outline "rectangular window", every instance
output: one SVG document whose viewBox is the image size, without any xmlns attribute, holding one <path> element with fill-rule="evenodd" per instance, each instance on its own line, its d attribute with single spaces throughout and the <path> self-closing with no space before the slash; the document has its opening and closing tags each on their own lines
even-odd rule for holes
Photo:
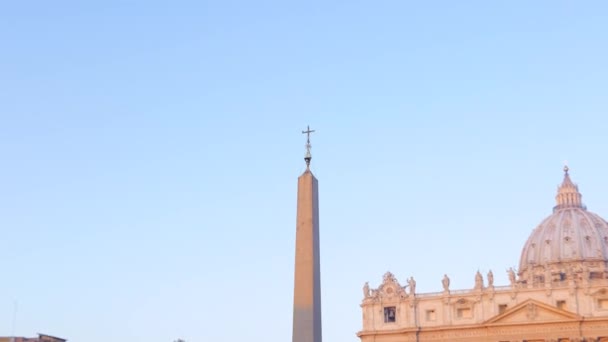
<svg viewBox="0 0 608 342">
<path fill-rule="evenodd" d="M 598 302 L 598 308 L 601 309 L 605 310 L 608 309 L 608 299 L 599 299 Z"/>
<path fill-rule="evenodd" d="M 427 310 L 426 313 L 426 320 L 429 321 L 435 321 L 436 319 L 436 313 L 434 309 L 430 310 Z"/>
<path fill-rule="evenodd" d="M 472 309 L 470 308 L 458 308 L 457 311 L 457 317 L 460 318 L 471 318 L 472 316 Z"/>
<path fill-rule="evenodd" d="M 385 307 L 384 310 L 384 322 L 387 323 L 391 323 L 396 322 L 396 307 Z"/>
<path fill-rule="evenodd" d="M 566 310 L 567 306 L 566 305 L 566 301 L 564 300 L 558 300 L 556 303 L 557 308 L 562 310 Z"/>
<path fill-rule="evenodd" d="M 506 304 L 499 304 L 498 307 L 498 313 L 500 314 L 504 313 L 507 309 L 508 305 Z"/>
</svg>

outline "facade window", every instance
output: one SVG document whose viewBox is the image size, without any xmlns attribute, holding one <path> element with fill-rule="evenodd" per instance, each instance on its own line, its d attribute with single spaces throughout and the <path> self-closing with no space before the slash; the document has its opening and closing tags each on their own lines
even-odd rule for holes
<svg viewBox="0 0 608 342">
<path fill-rule="evenodd" d="M 435 321 L 436 319 L 436 312 L 433 308 L 432 310 L 427 310 L 426 313 L 426 320 L 429 321 Z"/>
<path fill-rule="evenodd" d="M 603 279 L 603 273 L 601 272 L 590 272 L 590 279 Z"/>
<path fill-rule="evenodd" d="M 498 309 L 498 313 L 500 314 L 504 313 L 507 309 L 508 305 L 506 304 L 499 304 Z"/>
<path fill-rule="evenodd" d="M 562 310 L 566 310 L 567 306 L 566 305 L 566 301 L 564 300 L 558 300 L 556 303 L 557 308 Z"/>
<path fill-rule="evenodd" d="M 392 323 L 396 322 L 396 307 L 392 306 L 394 307 L 385 307 L 384 310 L 384 322 L 387 323 Z"/>
<path fill-rule="evenodd" d="M 604 310 L 608 310 L 608 299 L 604 298 L 598 300 L 598 308 Z"/>
<path fill-rule="evenodd" d="M 458 308 L 457 311 L 457 317 L 460 318 L 472 318 L 472 309 L 470 308 Z"/>
</svg>

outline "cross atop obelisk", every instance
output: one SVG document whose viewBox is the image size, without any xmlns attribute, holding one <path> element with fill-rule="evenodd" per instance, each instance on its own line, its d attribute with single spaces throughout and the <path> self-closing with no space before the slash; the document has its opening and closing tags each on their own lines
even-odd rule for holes
<svg viewBox="0 0 608 342">
<path fill-rule="evenodd" d="M 321 322 L 321 298 L 320 275 L 319 220 L 318 181 L 309 169 L 311 157 L 310 150 L 310 133 L 315 132 L 308 127 L 302 133 L 307 135 L 306 153 L 305 160 L 307 164 L 307 169 L 298 179 L 296 238 L 294 280 L 293 334 L 292 342 L 321 342 L 322 337 Z"/>
<path fill-rule="evenodd" d="M 302 134 L 307 134 L 307 138 L 305 159 L 307 167 L 308 170 L 310 166 L 310 162 L 312 158 L 310 151 L 311 147 L 310 140 L 310 134 L 314 132 L 315 132 L 315 130 L 311 130 L 309 126 L 307 126 L 307 130 L 306 131 L 302 131 Z"/>
</svg>

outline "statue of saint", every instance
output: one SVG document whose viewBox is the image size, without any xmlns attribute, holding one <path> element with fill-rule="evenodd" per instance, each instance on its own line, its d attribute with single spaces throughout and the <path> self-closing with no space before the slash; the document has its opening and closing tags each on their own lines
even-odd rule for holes
<svg viewBox="0 0 608 342">
<path fill-rule="evenodd" d="M 364 295 L 364 299 L 369 297 L 370 295 L 370 290 L 368 282 L 367 281 L 364 285 L 363 290 Z"/>
<path fill-rule="evenodd" d="M 482 289 L 483 287 L 483 278 L 480 272 L 478 270 L 475 277 L 475 289 Z"/>
<path fill-rule="evenodd" d="M 412 275 L 408 281 L 408 282 L 410 289 L 410 295 L 414 295 L 415 293 L 416 282 L 415 281 Z"/>
<path fill-rule="evenodd" d="M 449 291 L 450 280 L 446 273 L 444 276 L 442 280 L 442 284 L 445 291 Z"/>
<path fill-rule="evenodd" d="M 511 287 L 515 287 L 516 283 L 516 276 L 514 271 L 512 267 L 510 267 L 508 271 L 509 279 Z"/>
<path fill-rule="evenodd" d="M 493 287 L 493 280 L 494 282 L 493 272 L 490 270 L 487 275 L 488 287 Z"/>
</svg>

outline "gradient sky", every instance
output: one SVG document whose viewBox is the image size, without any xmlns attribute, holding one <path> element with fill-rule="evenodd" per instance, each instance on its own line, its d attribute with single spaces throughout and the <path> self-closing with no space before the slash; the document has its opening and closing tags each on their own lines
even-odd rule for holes
<svg viewBox="0 0 608 342">
<path fill-rule="evenodd" d="M 451 276 L 453 289 L 473 288 L 475 272 L 493 270 L 497 285 L 507 284 L 506 268 L 517 266 L 521 249 L 532 229 L 551 212 L 565 159 L 589 209 L 608 218 L 608 166 L 606 129 L 608 125 L 608 5 L 603 1 L 306 1 L 223 1 L 4 1 L 0 6 L 0 201 L 0 336 L 12 334 L 14 307 L 18 303 L 14 334 L 28 336 L 41 332 L 87 342 L 124 341 L 251 341 L 282 342 L 291 340 L 296 181 L 304 168 L 304 137 L 299 133 L 308 125 L 314 128 L 312 168 L 320 185 L 323 333 L 325 341 L 354 341 L 361 324 L 360 303 L 364 281 L 376 288 L 388 269 L 403 283 L 413 274 L 420 292 L 439 291 L 444 272 Z"/>
</svg>

